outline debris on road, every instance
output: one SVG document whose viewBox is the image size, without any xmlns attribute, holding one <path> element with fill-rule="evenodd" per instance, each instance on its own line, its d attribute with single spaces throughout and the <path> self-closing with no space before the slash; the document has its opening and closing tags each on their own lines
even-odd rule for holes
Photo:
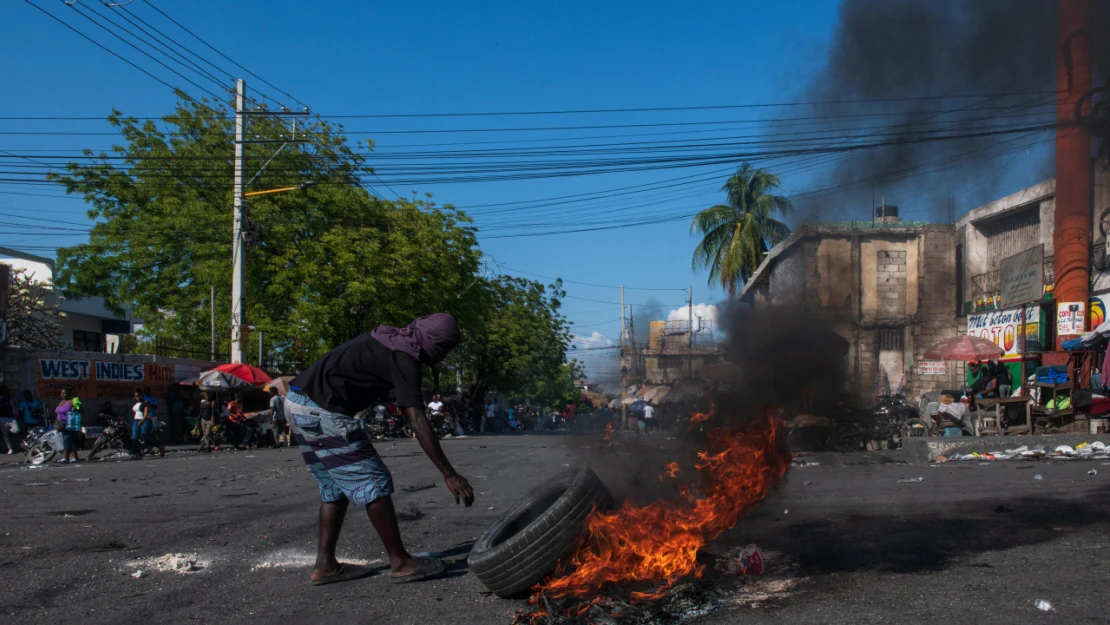
<svg viewBox="0 0 1110 625">
<path fill-rule="evenodd" d="M 1087 473 L 1088 476 L 1097 476 L 1099 472 L 1095 469 L 1090 469 Z"/>
<path fill-rule="evenodd" d="M 1102 441 L 1097 441 L 1089 443 L 1085 442 L 1075 446 L 1059 445 L 1050 451 L 1041 446 L 1030 449 L 1024 445 L 1020 447 L 1003 451 L 973 452 L 964 454 L 954 453 L 947 456 L 938 456 L 934 461 L 938 463 L 960 461 L 978 461 L 982 463 L 1005 460 L 1082 460 L 1086 459 L 1097 460 L 1103 460 L 1110 459 L 1110 451 Z"/>
<path fill-rule="evenodd" d="M 1051 603 L 1046 600 L 1040 599 L 1035 602 L 1035 607 L 1042 611 L 1048 612 L 1055 611 Z"/>
<path fill-rule="evenodd" d="M 404 510 L 397 512 L 397 516 L 400 520 L 411 521 L 419 520 L 425 516 L 423 512 L 413 503 L 410 503 Z"/>
<path fill-rule="evenodd" d="M 1043 480 L 1043 478 L 1041 474 L 1037 474 L 1034 476 L 1034 480 L 1041 481 Z"/>
<path fill-rule="evenodd" d="M 430 489 L 435 488 L 435 483 L 429 483 L 422 485 L 416 485 L 405 487 L 401 489 L 404 492 L 418 492 Z"/>
<path fill-rule="evenodd" d="M 270 553 L 252 567 L 251 571 L 279 568 L 310 568 L 314 565 L 316 557 L 313 553 L 285 549 Z M 340 556 L 339 560 L 344 563 L 367 567 L 381 565 L 384 561 L 380 559 L 364 559 Z"/>
<path fill-rule="evenodd" d="M 923 482 L 924 478 L 922 477 L 918 477 L 916 478 L 910 478 L 902 479 L 898 480 L 898 483 L 918 483 Z"/>
<path fill-rule="evenodd" d="M 146 574 L 143 568 L 161 572 L 190 573 L 202 570 L 208 566 L 209 562 L 200 560 L 196 554 L 169 553 L 159 557 L 143 559 L 130 563 L 129 566 L 140 569 L 131 576 L 139 578 Z"/>
<path fill-rule="evenodd" d="M 758 576 L 764 574 L 764 563 L 763 558 L 757 546 L 752 543 L 741 549 L 737 550 L 729 557 L 725 571 L 730 574 L 751 575 Z"/>
<path fill-rule="evenodd" d="M 140 579 L 146 576 L 146 573 L 142 570 L 138 570 L 131 574 L 131 578 L 132 577 L 136 579 Z"/>
</svg>

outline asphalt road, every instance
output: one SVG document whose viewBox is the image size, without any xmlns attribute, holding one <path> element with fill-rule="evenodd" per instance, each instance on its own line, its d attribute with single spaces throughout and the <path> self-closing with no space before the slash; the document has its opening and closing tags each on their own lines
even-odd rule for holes
<svg viewBox="0 0 1110 625">
<path fill-rule="evenodd" d="M 553 436 L 474 437 L 443 442 L 449 457 L 474 486 L 478 497 L 473 509 L 456 506 L 431 465 L 411 440 L 378 446 L 395 475 L 397 507 L 408 516 L 401 527 L 411 551 L 441 552 L 453 563 L 451 577 L 437 581 L 393 586 L 384 572 L 368 579 L 314 588 L 307 581 L 315 546 L 316 489 L 296 450 L 266 450 L 208 455 L 182 454 L 139 462 L 113 461 L 31 469 L 10 463 L 0 464 L 0 494 L 4 507 L 0 546 L 0 616 L 8 623 L 120 623 L 175 622 L 506 623 L 524 603 L 490 597 L 464 567 L 468 546 L 503 510 L 546 476 L 589 459 L 619 494 L 646 468 L 639 446 L 599 452 L 590 440 Z M 714 545 L 715 552 L 754 542 L 767 554 L 767 577 L 755 581 L 732 577 L 724 582 L 733 597 L 728 604 L 695 623 L 749 623 L 1104 623 L 1110 612 L 1105 590 L 1110 503 L 1110 467 L 1097 462 L 968 464 L 904 465 L 897 454 L 818 455 L 798 459 L 821 464 L 790 469 L 787 482 L 762 507 Z M 364 515 L 352 508 L 340 545 L 340 556 L 377 563 L 385 556 Z M 155 558 L 180 553 L 196 559 L 201 570 L 185 573 L 159 571 Z M 1049 600 L 1057 611 L 1048 614 L 1033 607 L 1035 599 Z M 665 446 L 662 438 L 648 436 L 636 445 Z M 919 483 L 897 482 L 923 476 Z"/>
</svg>

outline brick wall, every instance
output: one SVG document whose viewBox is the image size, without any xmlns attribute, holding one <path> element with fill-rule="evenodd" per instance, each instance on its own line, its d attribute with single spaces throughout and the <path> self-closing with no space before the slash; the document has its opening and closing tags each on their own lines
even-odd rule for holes
<svg viewBox="0 0 1110 625">
<path fill-rule="evenodd" d="M 956 316 L 955 235 L 953 231 L 926 231 L 921 240 L 920 266 L 918 270 L 920 295 L 917 322 L 913 328 L 912 343 L 913 363 L 922 360 L 924 352 L 939 341 L 957 336 L 960 322 Z M 916 375 L 916 365 L 907 377 L 906 398 L 915 402 L 925 392 L 958 387 L 962 366 L 955 362 L 947 362 L 948 375 Z"/>
<path fill-rule="evenodd" d="M 877 255 L 877 295 L 878 303 L 877 316 L 881 319 L 897 319 L 906 317 L 906 271 L 907 253 L 903 251 L 887 250 L 878 250 Z"/>
</svg>

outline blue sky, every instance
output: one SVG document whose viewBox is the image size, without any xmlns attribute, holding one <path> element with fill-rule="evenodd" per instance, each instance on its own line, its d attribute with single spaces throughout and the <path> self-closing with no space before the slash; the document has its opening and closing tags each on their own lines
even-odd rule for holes
<svg viewBox="0 0 1110 625">
<path fill-rule="evenodd" d="M 154 4 L 240 64 L 325 115 L 353 114 L 565 110 L 696 106 L 794 101 L 801 99 L 835 27 L 837 7 L 833 2 L 504 2 L 323 2 L 190 0 Z M 673 291 L 627 291 L 629 304 L 656 303 L 669 310 L 685 301 L 684 287 L 693 286 L 695 303 L 718 303 L 724 295 L 689 267 L 694 240 L 687 219 L 631 228 L 546 236 L 488 237 L 534 231 L 504 217 L 481 217 L 481 206 L 600 191 L 711 171 L 722 167 L 545 179 L 396 188 L 397 193 L 432 192 L 439 201 L 476 209 L 478 227 L 488 229 L 481 246 L 507 274 L 519 271 L 606 286 L 568 285 L 568 314 L 586 334 L 619 335 L 619 284 Z M 104 116 L 113 106 L 136 116 L 158 116 L 170 111 L 174 98 L 167 88 L 106 53 L 23 1 L 11 0 L 0 7 L 0 49 L 5 89 L 1 116 Z M 689 122 L 758 117 L 763 113 L 711 110 L 532 117 L 348 120 L 347 130 L 370 132 L 380 151 L 422 143 L 597 136 L 601 131 L 416 134 L 372 134 L 408 130 Z M 0 213 L 64 220 L 83 220 L 82 201 L 11 193 L 58 194 L 54 188 L 0 185 Z M 643 214 L 692 212 L 721 200 L 722 176 L 675 192 L 644 196 Z M 111 137 L 0 135 L 0 150 L 16 152 L 107 148 Z M 33 0 L 37 4 L 171 82 L 196 90 L 129 50 L 58 0 Z M 105 131 L 102 122 L 2 122 L 0 130 Z M 138 1 L 124 9 L 164 28 L 179 41 L 216 59 L 213 54 Z M 19 247 L 77 243 L 81 238 L 0 233 L 0 246 Z M 612 205 L 586 203 L 554 217 L 570 225 Z M 783 177 L 786 192 L 812 187 L 813 173 Z M 626 201 L 614 218 L 637 221 L 638 208 Z M 275 91 L 248 77 L 248 88 Z M 613 354 L 581 354 L 592 359 L 613 358 Z M 525 219 L 544 221 L 540 210 Z"/>
</svg>

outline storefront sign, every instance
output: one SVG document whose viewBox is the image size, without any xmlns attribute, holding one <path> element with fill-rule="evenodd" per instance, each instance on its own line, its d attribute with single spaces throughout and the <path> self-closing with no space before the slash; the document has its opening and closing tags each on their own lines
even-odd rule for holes
<svg viewBox="0 0 1110 625">
<path fill-rule="evenodd" d="M 968 335 L 990 340 L 1005 350 L 1004 358 L 1021 356 L 1021 345 L 1018 339 L 1021 331 L 1021 308 L 1007 310 L 986 312 L 968 316 Z M 1039 351 L 1038 329 L 1039 307 L 1030 305 L 1026 310 L 1026 351 Z"/>
<path fill-rule="evenodd" d="M 1105 294 L 1103 295 L 1094 295 L 1089 298 L 1088 305 L 1088 329 L 1092 331 L 1096 329 L 1106 321 L 1107 302 L 1110 301 L 1110 295 Z"/>
<path fill-rule="evenodd" d="M 917 362 L 917 375 L 947 375 L 947 365 L 946 361 L 937 361 L 923 360 Z"/>
<path fill-rule="evenodd" d="M 37 362 L 37 384 L 40 397 L 55 398 L 62 389 L 69 389 L 74 395 L 83 399 L 112 399 L 129 397 L 135 389 L 150 387 L 156 396 L 162 396 L 176 380 L 174 365 L 163 364 L 73 359 L 39 358 Z"/>
<path fill-rule="evenodd" d="M 1078 335 L 1084 332 L 1085 312 L 1085 302 L 1057 302 L 1057 335 L 1060 336 Z"/>
<path fill-rule="evenodd" d="M 1044 284 L 1043 265 L 1043 244 L 1002 260 L 1000 266 L 1001 290 L 1001 307 L 1007 308 L 1035 301 L 1043 297 Z"/>
</svg>

